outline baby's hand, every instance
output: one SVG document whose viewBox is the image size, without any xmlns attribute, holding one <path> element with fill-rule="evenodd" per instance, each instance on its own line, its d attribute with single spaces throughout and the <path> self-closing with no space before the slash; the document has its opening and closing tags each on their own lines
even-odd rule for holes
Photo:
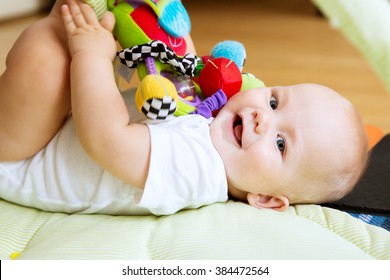
<svg viewBox="0 0 390 280">
<path fill-rule="evenodd" d="M 113 35 L 111 33 L 115 23 L 115 18 L 111 12 L 107 12 L 100 23 L 91 7 L 86 4 L 81 4 L 76 0 L 67 0 L 68 4 L 62 6 L 62 15 L 68 38 L 70 53 L 73 58 L 77 54 L 86 52 L 109 57 L 112 61 L 116 52 L 116 44 Z"/>
</svg>

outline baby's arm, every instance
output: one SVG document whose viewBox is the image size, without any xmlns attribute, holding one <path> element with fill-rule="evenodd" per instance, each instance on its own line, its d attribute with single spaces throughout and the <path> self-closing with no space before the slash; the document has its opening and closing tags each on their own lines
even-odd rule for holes
<svg viewBox="0 0 390 280">
<path fill-rule="evenodd" d="M 84 4 L 79 5 L 75 0 L 69 0 L 67 5 L 62 6 L 62 13 L 66 30 L 68 35 L 70 53 L 72 57 L 71 68 L 71 88 L 72 110 L 77 132 L 81 143 L 88 154 L 104 168 L 121 179 L 139 188 L 143 188 L 146 181 L 149 163 L 150 149 L 150 134 L 146 125 L 138 124 L 129 124 L 129 113 L 115 82 L 112 64 L 116 51 L 116 44 L 111 32 L 115 21 L 111 13 L 107 13 L 100 24 L 96 16 L 90 7 Z"/>
</svg>

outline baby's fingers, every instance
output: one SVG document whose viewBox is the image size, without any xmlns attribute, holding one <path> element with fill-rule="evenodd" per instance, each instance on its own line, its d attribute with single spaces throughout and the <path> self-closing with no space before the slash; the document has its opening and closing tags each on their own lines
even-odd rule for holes
<svg viewBox="0 0 390 280">
<path fill-rule="evenodd" d="M 68 6 L 70 10 L 70 15 L 71 13 L 74 22 L 77 27 L 81 27 L 82 28 L 86 26 L 86 22 L 84 16 L 84 15 L 81 10 L 80 5 L 77 1 L 73 0 L 68 0 Z"/>
<path fill-rule="evenodd" d="M 77 27 L 75 24 L 74 20 L 73 22 L 73 17 L 70 12 L 69 6 L 67 5 L 63 5 L 61 9 L 62 13 L 62 16 L 65 28 L 68 34 L 72 34 L 76 31 Z"/>
<path fill-rule="evenodd" d="M 88 5 L 86 4 L 82 4 L 80 7 L 82 13 L 85 21 L 86 21 L 87 24 L 94 25 L 100 25 L 99 21 L 95 13 L 92 8 Z"/>
</svg>

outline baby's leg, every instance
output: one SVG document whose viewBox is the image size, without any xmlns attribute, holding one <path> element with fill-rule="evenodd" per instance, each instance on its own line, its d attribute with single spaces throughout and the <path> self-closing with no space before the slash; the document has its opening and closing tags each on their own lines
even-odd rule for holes
<svg viewBox="0 0 390 280">
<path fill-rule="evenodd" d="M 57 0 L 56 4 L 48 17 L 37 22 L 25 30 L 17 40 L 7 56 L 5 72 L 0 77 L 0 161 L 13 161 L 28 158 L 36 153 L 45 146 L 61 127 L 70 109 L 69 76 L 70 57 L 68 53 L 68 48 L 66 34 L 60 14 L 60 9 L 65 0 Z"/>
</svg>

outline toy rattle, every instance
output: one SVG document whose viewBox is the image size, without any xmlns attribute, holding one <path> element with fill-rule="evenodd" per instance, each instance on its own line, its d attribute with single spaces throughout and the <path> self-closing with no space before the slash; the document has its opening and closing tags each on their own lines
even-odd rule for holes
<svg viewBox="0 0 390 280">
<path fill-rule="evenodd" d="M 244 46 L 240 42 L 230 41 L 224 41 L 217 44 L 212 50 L 210 56 L 201 57 L 190 53 L 186 54 L 187 45 L 184 37 L 189 34 L 191 26 L 188 15 L 180 0 L 107 0 L 107 9 L 114 13 L 116 23 L 113 33 L 123 50 L 119 51 L 117 55 L 122 64 L 130 68 L 136 68 L 140 81 L 135 97 L 136 107 L 148 118 L 154 120 L 164 120 L 172 117 L 193 113 L 200 114 L 207 118 L 213 116 L 226 102 L 233 95 L 244 89 L 252 87 L 261 87 L 265 85 L 253 75 L 242 73 L 246 55 Z M 86 0 L 86 1 L 99 3 L 103 6 L 100 1 Z"/>
</svg>

